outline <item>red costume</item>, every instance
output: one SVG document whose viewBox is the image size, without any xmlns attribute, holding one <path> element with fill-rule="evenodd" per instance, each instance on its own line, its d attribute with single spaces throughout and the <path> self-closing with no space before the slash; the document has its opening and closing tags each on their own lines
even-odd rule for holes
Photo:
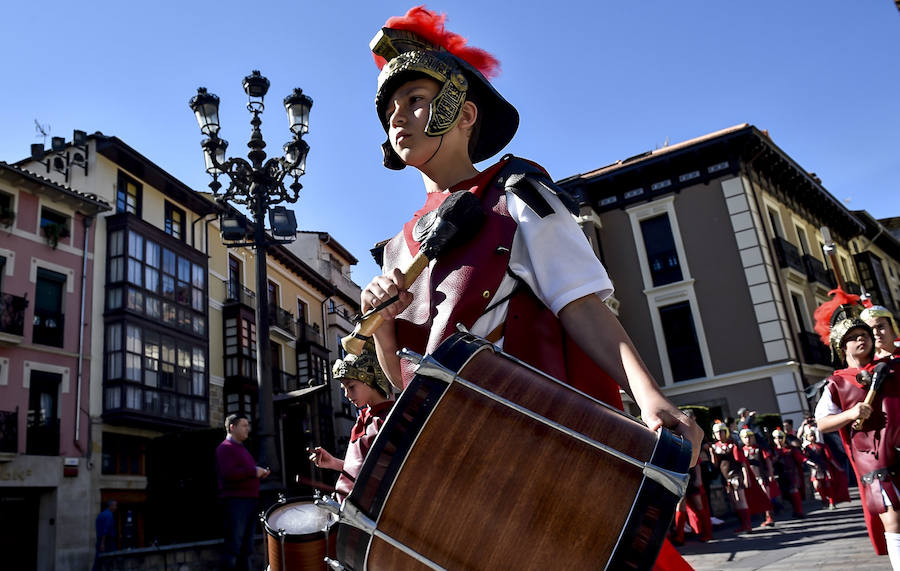
<svg viewBox="0 0 900 571">
<path fill-rule="evenodd" d="M 782 496 L 791 500 L 794 516 L 803 517 L 802 498 L 805 488 L 803 484 L 803 466 L 806 459 L 799 449 L 792 446 L 786 445 L 782 447 L 776 447 L 774 457 L 776 471 Z"/>
<path fill-rule="evenodd" d="M 497 180 L 501 172 L 533 170 L 540 167 L 521 159 L 506 157 L 474 178 L 455 185 L 450 191 L 469 191 L 480 197 L 486 217 L 482 228 L 465 246 L 446 252 L 408 287 L 414 301 L 394 319 L 398 344 L 422 354 L 434 351 L 440 343 L 456 331 L 457 322 L 469 328 L 487 309 L 506 272 L 516 226 L 506 207 L 506 188 Z M 607 403 L 622 409 L 619 386 L 566 336 L 558 319 L 527 287 L 519 287 L 510 299 L 503 331 L 503 351 Z M 393 239 L 385 246 L 383 263 L 386 273 L 405 266 L 419 250 L 419 243 L 413 239 L 413 230 L 418 220 L 439 206 L 449 196 L 449 192 L 428 194 L 425 204 Z M 402 360 L 403 383 L 408 384 L 412 377 L 413 364 Z"/>
<path fill-rule="evenodd" d="M 809 442 L 803 450 L 810 468 L 810 480 L 815 484 L 818 480 L 823 501 L 833 504 L 850 501 L 848 486 L 848 480 L 845 472 L 838 465 L 827 446 L 816 442 Z"/>
<path fill-rule="evenodd" d="M 390 400 L 362 409 L 351 432 L 351 441 L 344 459 L 343 468 L 335 486 L 339 501 L 343 501 L 352 489 L 370 447 L 395 401 Z"/>
<path fill-rule="evenodd" d="M 884 538 L 884 530 L 878 514 L 884 513 L 887 509 L 881 493 L 886 495 L 891 505 L 900 510 L 897 487 L 900 483 L 900 477 L 897 473 L 898 457 L 896 447 L 900 445 L 900 360 L 887 361 L 891 369 L 872 402 L 873 414 L 863 423 L 861 431 L 853 430 L 849 424 L 840 430 L 841 437 L 858 479 L 868 531 L 876 552 L 882 555 L 887 553 Z M 857 375 L 861 369 L 848 368 L 836 371 L 828 380 L 826 388 L 830 393 L 833 402 L 839 405 L 842 410 L 847 410 L 866 398 L 867 387 L 858 382 Z M 862 368 L 870 372 L 879 361 L 875 361 Z"/>
<path fill-rule="evenodd" d="M 762 491 L 767 495 L 770 500 L 780 496 L 780 491 L 777 484 L 774 480 L 774 475 L 770 470 L 770 465 L 772 454 L 768 451 L 757 446 L 744 445 L 742 451 L 746 459 L 750 466 L 751 471 Z"/>
</svg>

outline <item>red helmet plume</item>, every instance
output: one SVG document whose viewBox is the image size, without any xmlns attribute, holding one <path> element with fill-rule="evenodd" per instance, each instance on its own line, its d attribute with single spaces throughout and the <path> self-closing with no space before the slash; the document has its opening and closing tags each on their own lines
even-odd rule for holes
<svg viewBox="0 0 900 571">
<path fill-rule="evenodd" d="M 831 346 L 831 341 L 830 337 L 834 313 L 845 305 L 852 306 L 858 304 L 860 300 L 860 296 L 854 294 L 850 294 L 839 288 L 829 291 L 832 298 L 821 305 L 815 310 L 814 315 L 815 322 L 814 329 L 819 334 L 822 341 L 826 346 Z"/>
<path fill-rule="evenodd" d="M 499 61 L 488 52 L 479 48 L 467 46 L 467 39 L 460 35 L 446 30 L 445 23 L 447 18 L 446 14 L 439 14 L 429 10 L 424 5 L 411 8 L 403 17 L 390 17 L 384 27 L 412 32 L 438 47 L 442 48 L 473 66 L 486 77 L 490 79 L 499 75 L 500 69 Z M 385 65 L 386 61 L 383 57 L 373 54 L 374 59 L 379 70 Z"/>
</svg>

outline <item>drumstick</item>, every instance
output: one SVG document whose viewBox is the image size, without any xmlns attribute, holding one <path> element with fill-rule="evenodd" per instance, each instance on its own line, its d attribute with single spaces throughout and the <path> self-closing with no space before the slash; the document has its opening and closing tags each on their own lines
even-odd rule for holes
<svg viewBox="0 0 900 571">
<path fill-rule="evenodd" d="M 402 273 L 406 287 L 415 281 L 432 260 L 448 249 L 464 242 L 473 236 L 480 228 L 483 222 L 484 215 L 479 198 L 470 192 L 460 191 L 451 194 L 437 210 L 432 230 L 421 243 L 419 251 Z M 381 326 L 383 319 L 379 311 L 368 313 L 360 319 L 352 333 L 341 340 L 344 350 L 355 355 L 360 354 L 368 338 Z"/>
<path fill-rule="evenodd" d="M 881 362 L 876 365 L 873 371 L 871 384 L 868 392 L 863 402 L 868 405 L 872 404 L 876 395 L 876 393 L 882 383 L 888 368 L 887 363 Z M 865 419 L 857 419 L 852 426 L 853 429 L 859 431 L 862 427 Z"/>
</svg>

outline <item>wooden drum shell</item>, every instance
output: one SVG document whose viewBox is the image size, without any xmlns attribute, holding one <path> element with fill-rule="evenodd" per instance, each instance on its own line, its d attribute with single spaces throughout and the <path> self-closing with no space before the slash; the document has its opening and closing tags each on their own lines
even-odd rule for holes
<svg viewBox="0 0 900 571">
<path fill-rule="evenodd" d="M 463 385 L 417 375 L 396 406 L 368 456 L 356 485 L 348 500 L 377 522 L 378 529 L 447 569 L 598 569 L 608 565 L 619 552 L 617 566 L 640 567 L 645 558 L 631 554 L 647 548 L 648 541 L 661 542 L 657 528 L 668 527 L 678 497 L 663 498 L 663 509 L 636 501 L 647 484 L 641 469 Z M 503 354 L 493 352 L 487 343 L 462 334 L 444 342 L 433 357 L 466 380 L 534 413 L 644 462 L 657 452 L 658 436 L 640 423 Z M 338 557 L 350 569 L 404 569 L 424 566 L 396 548 L 342 525 Z M 652 521 L 642 527 L 636 507 L 645 511 Z M 630 526 L 636 529 L 630 535 L 622 532 Z M 683 449 L 674 454 L 684 458 Z"/>
</svg>

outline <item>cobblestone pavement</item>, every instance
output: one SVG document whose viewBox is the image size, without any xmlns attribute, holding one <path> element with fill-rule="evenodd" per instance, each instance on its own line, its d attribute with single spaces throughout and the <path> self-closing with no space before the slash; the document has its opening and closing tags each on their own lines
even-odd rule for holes
<svg viewBox="0 0 900 571">
<path fill-rule="evenodd" d="M 677 548 L 696 571 L 733 570 L 801 571 L 808 570 L 845 570 L 874 571 L 891 569 L 888 558 L 875 555 L 865 527 L 858 491 L 851 487 L 852 502 L 841 504 L 834 510 L 822 509 L 819 501 L 808 501 L 803 505 L 807 515 L 804 519 L 791 519 L 787 509 L 776 517 L 776 526 L 772 528 L 758 527 L 759 515 L 754 518 L 755 529 L 752 533 L 735 534 L 736 522 L 731 520 L 714 529 L 713 540 L 705 544 L 688 537 L 685 544 Z"/>
</svg>

